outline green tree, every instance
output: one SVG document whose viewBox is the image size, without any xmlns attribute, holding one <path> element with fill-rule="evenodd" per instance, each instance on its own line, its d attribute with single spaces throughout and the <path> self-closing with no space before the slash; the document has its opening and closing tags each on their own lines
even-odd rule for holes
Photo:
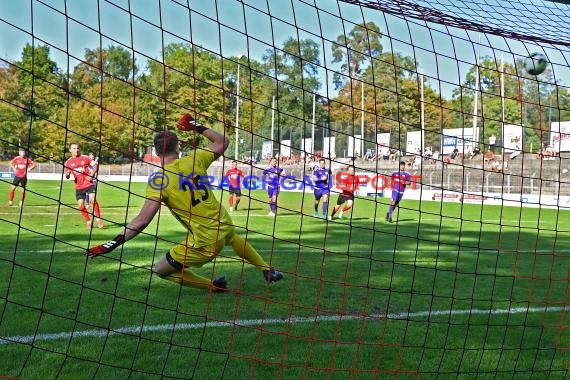
<svg viewBox="0 0 570 380">
<path fill-rule="evenodd" d="M 555 85 L 552 91 L 545 102 L 546 106 L 544 111 L 546 115 L 546 120 L 551 122 L 560 121 L 566 121 L 570 120 L 570 91 L 566 87 Z"/>
<path fill-rule="evenodd" d="M 320 82 L 317 75 L 318 71 L 320 51 L 318 44 L 312 40 L 298 40 L 290 38 L 284 42 L 282 49 L 267 50 L 263 58 L 264 69 L 274 78 L 271 82 L 265 81 L 268 90 L 267 95 L 276 97 L 276 103 L 277 115 L 275 140 L 292 139 L 292 147 L 300 147 L 300 139 L 308 137 L 312 122 L 313 95 L 320 87 Z M 316 124 L 323 123 L 325 113 L 320 102 L 316 110 Z"/>
<path fill-rule="evenodd" d="M 138 69 L 130 52 L 122 47 L 111 46 L 106 49 L 86 49 L 84 61 L 76 67 L 72 75 L 72 92 L 74 96 L 70 98 L 68 124 L 68 130 L 73 134 L 75 139 L 80 139 L 84 149 L 94 151 L 103 161 L 122 155 L 134 158 L 142 146 L 148 145 L 149 136 L 154 128 L 147 128 L 142 121 L 146 119 L 138 115 L 138 111 L 145 113 L 144 106 L 148 106 L 143 99 L 139 102 L 136 94 L 145 92 L 137 91 L 138 87 L 134 85 Z"/>
<path fill-rule="evenodd" d="M 333 80 L 336 89 L 340 89 L 348 80 L 354 81 L 361 77 L 363 72 L 367 65 L 365 64 L 367 60 L 371 61 L 381 53 L 383 48 L 381 42 L 382 35 L 379 27 L 374 22 L 369 22 L 356 25 L 348 34 L 340 34 L 332 45 L 333 64 L 341 62 L 340 73 L 333 74 Z"/>
<path fill-rule="evenodd" d="M 29 119 L 24 112 L 26 105 L 21 96 L 23 90 L 19 76 L 20 71 L 16 66 L 6 63 L 0 66 L 0 100 L 0 112 L 2 115 L 2 123 L 0 123 L 0 140 L 11 145 L 8 149 L 11 155 L 17 151 L 17 145 L 21 140 L 25 125 L 29 124 Z"/>
<path fill-rule="evenodd" d="M 525 143 L 526 148 L 540 146 L 540 140 L 545 138 L 544 131 L 548 129 L 547 120 L 548 105 L 552 103 L 554 89 L 558 86 L 549 85 L 554 82 L 552 71 L 548 68 L 540 77 L 540 81 L 525 72 L 523 60 L 517 60 L 514 65 L 510 64 L 503 64 L 491 57 L 483 57 L 479 65 L 479 77 L 480 83 L 478 97 L 477 123 L 480 128 L 479 141 L 486 142 L 491 134 L 502 136 L 502 123 L 520 125 L 524 125 Z M 476 69 L 474 65 L 467 74 L 464 82 L 454 93 L 453 105 L 456 115 L 460 115 L 455 126 L 473 127 L 473 108 L 475 92 Z"/>
<path fill-rule="evenodd" d="M 528 150 L 532 146 L 535 152 L 542 142 L 548 143 L 550 127 L 548 124 L 549 112 L 548 108 L 552 103 L 551 99 L 554 97 L 558 87 L 550 66 L 538 77 L 526 73 L 523 66 L 525 62 L 521 59 L 516 61 L 516 68 L 521 75 L 519 87 L 520 89 L 520 99 L 522 114 L 521 118 L 525 133 L 525 148 Z"/>
<path fill-rule="evenodd" d="M 385 52 L 376 57 L 363 73 L 361 82 L 350 81 L 345 83 L 340 90 L 338 95 L 331 104 L 331 115 L 333 120 L 343 126 L 336 131 L 347 135 L 360 134 L 360 127 L 362 120 L 362 86 L 364 83 L 364 119 L 366 146 L 374 146 L 377 133 L 386 132 L 391 132 L 391 146 L 405 149 L 407 131 L 421 130 L 421 96 L 419 78 L 414 60 L 399 53 Z M 441 136 L 440 130 L 446 125 L 453 123 L 453 115 L 449 101 L 445 100 L 438 92 L 431 88 L 424 76 L 424 95 L 426 139 L 425 146 L 439 147 Z"/>
<path fill-rule="evenodd" d="M 238 61 L 240 66 L 240 85 L 239 94 L 240 102 L 239 123 L 240 137 L 238 141 L 240 154 L 248 156 L 253 155 L 255 151 L 260 149 L 262 141 L 270 139 L 271 113 L 272 99 L 275 94 L 275 80 L 267 74 L 263 63 L 252 60 L 248 60 L 244 57 L 239 58 L 234 57 L 224 61 L 224 66 L 229 74 L 226 80 L 226 110 L 226 119 L 231 120 L 231 124 L 235 126 L 237 91 L 237 67 Z M 231 137 L 229 151 L 235 151 L 235 128 L 229 128 L 228 133 Z"/>
<path fill-rule="evenodd" d="M 71 77 L 72 89 L 75 93 L 82 94 L 94 85 L 102 82 L 104 78 L 111 79 L 111 78 L 118 79 L 125 82 L 132 82 L 138 71 L 138 69 L 131 53 L 122 47 L 110 46 L 105 49 L 85 49 L 84 61 L 75 67 Z"/>
<path fill-rule="evenodd" d="M 22 60 L 15 63 L 19 70 L 18 74 L 22 91 L 20 96 L 23 104 L 25 104 L 26 112 L 32 115 L 32 119 L 47 119 L 54 114 L 57 108 L 65 104 L 67 96 L 67 85 L 57 65 L 49 56 L 49 47 L 46 45 L 35 47 L 27 43 L 22 52 Z"/>
<path fill-rule="evenodd" d="M 35 47 L 29 44 L 26 44 L 23 49 L 21 56 L 21 61 L 16 62 L 16 65 L 21 69 L 20 78 L 22 86 L 26 89 L 31 89 L 37 80 L 40 79 L 48 81 L 53 79 L 55 75 L 61 74 L 56 62 L 51 59 L 49 55 L 50 51 L 49 47 L 46 45 Z"/>
<path fill-rule="evenodd" d="M 190 113 L 198 120 L 202 121 L 219 130 L 223 128 L 222 122 L 228 120 L 228 96 L 222 73 L 226 74 L 232 69 L 222 65 L 220 57 L 205 50 L 186 44 L 168 44 L 163 50 L 163 62 L 149 60 L 143 75 L 137 78 L 137 87 L 135 91 L 135 119 L 140 131 L 136 136 L 142 136 L 137 144 L 142 145 L 150 143 L 153 131 L 173 127 L 180 116 L 185 113 Z M 203 140 L 199 136 L 198 144 Z"/>
<path fill-rule="evenodd" d="M 41 121 L 49 121 L 53 123 L 57 123 L 56 117 L 58 109 L 65 106 L 67 99 L 67 84 L 55 62 L 49 56 L 49 46 L 33 46 L 28 44 L 22 49 L 21 60 L 13 63 L 9 68 L 4 70 L 2 80 L 6 86 L 4 94 L 8 102 L 5 106 L 9 108 L 2 114 L 7 118 L 6 123 L 10 128 L 9 133 L 14 140 L 26 147 L 30 147 L 31 153 L 37 156 L 40 161 L 50 154 L 36 148 L 39 142 L 46 138 L 40 125 Z"/>
<path fill-rule="evenodd" d="M 224 114 L 225 93 L 224 92 L 221 61 L 218 56 L 199 48 L 193 47 L 187 44 L 171 44 L 166 46 L 163 53 L 164 63 L 153 60 L 148 61 L 148 68 L 139 82 L 141 89 L 149 94 L 148 98 L 160 105 L 152 123 L 156 128 L 160 129 L 167 125 L 173 125 L 182 113 L 190 112 L 197 118 L 208 118 L 216 120 L 223 120 Z"/>
</svg>

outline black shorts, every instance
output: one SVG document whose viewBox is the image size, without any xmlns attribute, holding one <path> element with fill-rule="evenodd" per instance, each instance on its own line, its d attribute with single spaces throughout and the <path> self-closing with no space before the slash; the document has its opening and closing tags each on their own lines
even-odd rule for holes
<svg viewBox="0 0 570 380">
<path fill-rule="evenodd" d="M 82 189 L 76 189 L 76 200 L 80 200 L 85 199 L 87 193 L 88 194 L 93 194 L 95 193 L 95 189 L 94 186 L 89 186 L 89 187 Z"/>
<path fill-rule="evenodd" d="M 341 193 L 338 197 L 337 201 L 337 205 L 341 205 L 347 201 L 350 200 L 354 200 L 354 195 L 342 194 Z"/>
<path fill-rule="evenodd" d="M 241 189 L 235 189 L 229 188 L 229 193 L 231 194 L 235 194 L 237 197 L 241 197 Z"/>
<path fill-rule="evenodd" d="M 168 251 L 165 256 L 169 264 L 173 267 L 179 270 L 182 270 L 184 267 L 185 266 L 181 263 L 177 261 L 171 256 L 170 251 Z"/>
<path fill-rule="evenodd" d="M 19 177 L 15 176 L 12 184 L 13 186 L 17 186 L 19 185 L 25 188 L 27 183 L 27 177 Z"/>
</svg>

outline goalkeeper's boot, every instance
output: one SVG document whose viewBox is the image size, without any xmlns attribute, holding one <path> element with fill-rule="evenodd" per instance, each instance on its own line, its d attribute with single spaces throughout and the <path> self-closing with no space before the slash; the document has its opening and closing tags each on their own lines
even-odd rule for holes
<svg viewBox="0 0 570 380">
<path fill-rule="evenodd" d="M 214 292 L 226 292 L 228 291 L 227 284 L 225 277 L 221 277 L 214 279 L 212 283 Z"/>
<path fill-rule="evenodd" d="M 278 271 L 273 268 L 269 269 L 271 270 L 264 270 L 263 273 L 265 279 L 268 283 L 280 281 L 284 277 L 282 273 Z"/>
</svg>

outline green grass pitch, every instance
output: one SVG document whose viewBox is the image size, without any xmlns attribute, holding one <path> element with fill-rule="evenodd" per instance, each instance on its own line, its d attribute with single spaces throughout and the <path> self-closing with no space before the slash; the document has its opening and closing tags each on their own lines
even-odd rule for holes
<svg viewBox="0 0 570 380">
<path fill-rule="evenodd" d="M 265 191 L 245 193 L 238 211 L 232 215 L 239 234 L 247 237 L 260 253 L 286 276 L 283 281 L 267 286 L 257 268 L 242 263 L 228 248 L 213 262 L 195 271 L 206 276 L 227 276 L 232 293 L 220 294 L 180 286 L 152 275 L 151 267 L 173 243 L 183 240 L 185 232 L 165 208 L 141 236 L 106 256 L 91 260 L 82 255 L 87 247 L 112 239 L 137 212 L 143 201 L 145 183 L 101 183 L 97 192 L 106 229 L 88 231 L 76 207 L 72 182 L 30 181 L 25 208 L 0 208 L 0 375 L 32 379 L 194 378 L 199 379 L 273 378 L 296 379 L 473 378 L 564 379 L 569 365 L 570 331 L 567 307 L 570 248 L 570 211 L 553 209 L 489 206 L 404 200 L 393 224 L 384 222 L 387 199 L 356 198 L 353 212 L 329 222 L 313 217 L 313 194 L 281 192 L 277 219 L 268 217 Z M 9 183 L 0 181 L 0 192 L 7 197 Z M 216 195 L 227 205 L 227 193 Z M 330 209 L 337 199 L 333 194 Z"/>
</svg>

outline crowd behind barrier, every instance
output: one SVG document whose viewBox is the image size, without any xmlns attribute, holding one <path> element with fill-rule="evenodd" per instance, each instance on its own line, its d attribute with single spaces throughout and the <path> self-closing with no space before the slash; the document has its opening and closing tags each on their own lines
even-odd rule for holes
<svg viewBox="0 0 570 380">
<path fill-rule="evenodd" d="M 483 192 L 526 193 L 530 194 L 541 193 L 560 195 L 570 195 L 570 158 L 551 156 L 544 157 L 533 154 L 521 154 L 512 159 L 497 154 L 491 155 L 482 153 L 470 158 L 458 153 L 451 159 L 447 156 L 437 156 L 411 155 L 385 159 L 369 160 L 365 158 L 343 158 L 327 159 L 327 165 L 335 172 L 346 169 L 350 165 L 354 165 L 357 173 L 369 175 L 389 175 L 398 168 L 399 158 L 407 163 L 406 168 L 412 175 L 421 176 L 418 187 L 427 190 L 443 189 L 452 191 L 473 192 Z M 157 169 L 156 163 L 137 161 L 129 164 L 100 164 L 99 175 L 102 179 L 106 176 L 119 176 L 126 180 L 132 177 L 148 177 Z M 318 162 L 318 157 L 301 158 L 300 156 L 293 159 L 281 158 L 279 163 L 286 168 L 288 174 L 299 179 L 309 176 Z M 56 178 L 47 174 L 57 175 L 62 172 L 62 164 L 53 162 L 39 164 L 30 175 L 31 179 Z M 261 176 L 268 163 L 268 159 L 255 162 L 238 161 L 238 165 L 246 175 Z M 228 156 L 224 162 L 221 158 L 211 166 L 209 174 L 216 178 L 221 178 L 229 167 L 232 158 Z M 10 177 L 11 171 L 8 161 L 0 161 L 0 179 Z"/>
</svg>

